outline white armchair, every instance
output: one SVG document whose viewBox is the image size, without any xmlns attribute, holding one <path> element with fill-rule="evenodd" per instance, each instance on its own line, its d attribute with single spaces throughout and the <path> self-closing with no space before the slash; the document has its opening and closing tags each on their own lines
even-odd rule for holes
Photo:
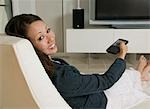
<svg viewBox="0 0 150 109">
<path fill-rule="evenodd" d="M 11 36 L 0 36 L 0 109 L 71 109 L 71 107 L 66 103 L 52 83 L 49 78 L 44 69 L 39 59 L 34 50 L 32 45 L 28 40 L 15 37 Z"/>
</svg>

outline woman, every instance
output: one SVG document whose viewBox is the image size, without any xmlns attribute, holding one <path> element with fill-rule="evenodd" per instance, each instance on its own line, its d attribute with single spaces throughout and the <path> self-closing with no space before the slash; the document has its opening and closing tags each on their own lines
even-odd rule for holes
<svg viewBox="0 0 150 109">
<path fill-rule="evenodd" d="M 106 72 L 102 75 L 95 74 L 89 75 L 83 75 L 74 67 L 68 64 L 68 63 L 61 59 L 53 59 L 49 56 L 56 53 L 57 52 L 57 48 L 55 40 L 55 35 L 42 19 L 38 16 L 30 14 L 22 14 L 14 17 L 10 20 L 6 26 L 5 30 L 6 34 L 14 36 L 28 39 L 33 45 L 46 71 L 46 72 L 52 81 L 55 86 L 62 96 L 72 108 L 77 108 L 75 109 L 84 108 L 88 108 L 96 109 L 94 108 L 103 109 L 108 108 L 111 103 L 110 98 L 108 98 L 112 95 L 110 91 L 109 93 L 109 88 L 111 89 L 112 86 L 117 82 L 124 72 L 126 67 L 125 57 L 127 52 L 127 46 L 122 42 L 120 45 L 120 52 L 118 55 L 118 57 Z M 140 62 L 137 70 L 140 71 L 141 69 L 141 75 L 146 75 L 149 70 L 147 66 L 149 66 L 149 65 L 144 57 L 140 58 Z M 143 73 L 143 71 L 145 72 L 147 73 Z M 144 70 L 147 69 L 146 71 Z"/>
</svg>

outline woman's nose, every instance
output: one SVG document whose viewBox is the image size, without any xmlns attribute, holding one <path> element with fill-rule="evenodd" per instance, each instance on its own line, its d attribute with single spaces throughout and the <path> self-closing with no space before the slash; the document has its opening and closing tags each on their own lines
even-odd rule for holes
<svg viewBox="0 0 150 109">
<path fill-rule="evenodd" d="M 50 43 L 54 41 L 54 37 L 50 35 L 47 35 L 47 39 L 48 43 Z"/>
</svg>

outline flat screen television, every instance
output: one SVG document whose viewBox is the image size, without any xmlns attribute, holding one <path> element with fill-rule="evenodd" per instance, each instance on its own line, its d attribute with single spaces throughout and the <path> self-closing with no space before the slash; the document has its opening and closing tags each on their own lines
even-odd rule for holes
<svg viewBox="0 0 150 109">
<path fill-rule="evenodd" d="M 150 28 L 150 0 L 89 0 L 89 22 L 90 24 L 99 25 L 108 25 L 116 27 L 124 27 L 133 28 L 131 27 L 139 28 L 143 27 L 144 28 Z"/>
</svg>

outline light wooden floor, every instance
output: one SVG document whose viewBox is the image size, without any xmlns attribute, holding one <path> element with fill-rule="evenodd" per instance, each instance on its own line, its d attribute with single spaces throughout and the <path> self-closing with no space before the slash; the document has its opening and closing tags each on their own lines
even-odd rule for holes
<svg viewBox="0 0 150 109">
<path fill-rule="evenodd" d="M 56 56 L 62 58 L 65 60 L 70 64 L 76 67 L 76 69 L 77 67 L 79 71 L 86 73 L 101 73 L 105 72 L 114 61 L 116 58 L 116 56 L 115 55 L 107 54 L 69 54 L 68 56 L 68 54 L 64 56 L 58 56 L 60 55 Z M 127 64 L 127 68 L 131 67 L 135 68 L 136 64 L 137 64 L 137 60 L 133 59 L 133 57 L 131 57 L 127 56 L 126 59 Z"/>
</svg>

